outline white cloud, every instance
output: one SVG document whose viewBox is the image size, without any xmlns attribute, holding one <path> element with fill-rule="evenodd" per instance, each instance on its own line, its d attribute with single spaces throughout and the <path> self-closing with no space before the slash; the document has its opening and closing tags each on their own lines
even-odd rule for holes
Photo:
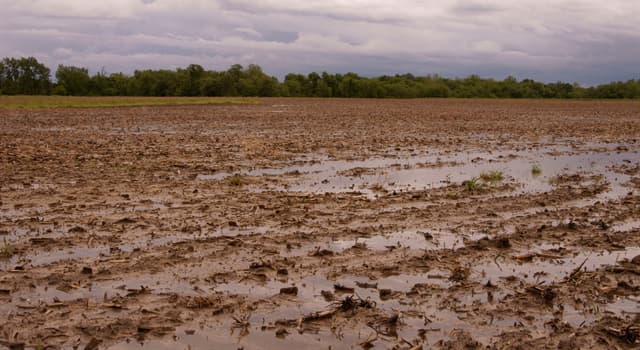
<svg viewBox="0 0 640 350">
<path fill-rule="evenodd" d="M 10 12 L 41 16 L 70 17 L 88 17 L 92 18 L 101 17 L 131 17 L 142 4 L 141 2 L 124 0 L 96 1 L 70 0 L 61 1 L 51 0 L 22 0 L 20 1 L 4 1 L 0 2 L 5 10 Z"/>
<path fill-rule="evenodd" d="M 639 77 L 634 63 L 640 53 L 640 31 L 636 29 L 640 12 L 640 3 L 634 1 L 610 0 L 606 2 L 591 0 L 448 0 L 428 2 L 413 0 L 310 0 L 304 1 L 280 0 L 114 0 L 107 2 L 71 0 L 0 0 L 0 10 L 3 20 L 0 24 L 0 48 L 4 55 L 35 55 L 53 68 L 59 63 L 86 66 L 94 71 L 104 67 L 109 71 L 126 70 L 148 67 L 173 67 L 197 62 L 211 69 L 225 69 L 232 63 L 258 63 L 269 73 L 281 75 L 289 71 L 306 72 L 310 70 L 355 71 L 362 74 L 402 73 L 410 70 L 416 74 L 439 73 L 459 76 L 474 73 L 501 78 L 509 74 L 546 80 L 561 79 L 588 83 Z"/>
</svg>

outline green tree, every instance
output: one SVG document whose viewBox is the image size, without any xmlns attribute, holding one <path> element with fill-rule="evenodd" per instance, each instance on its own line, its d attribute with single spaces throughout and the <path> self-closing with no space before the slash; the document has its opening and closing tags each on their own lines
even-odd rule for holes
<svg viewBox="0 0 640 350">
<path fill-rule="evenodd" d="M 55 94 L 76 95 L 197 96 L 290 96 L 313 97 L 382 98 L 466 97 L 471 98 L 592 98 L 631 99 L 640 98 L 640 80 L 621 81 L 585 88 L 576 83 L 559 82 L 546 84 L 529 79 L 519 80 L 513 76 L 498 80 L 472 75 L 465 78 L 446 78 L 435 75 L 415 76 L 410 73 L 369 78 L 359 76 L 355 73 L 337 74 L 311 72 L 307 75 L 290 73 L 286 75 L 283 83 L 265 73 L 259 65 L 251 64 L 245 68 L 239 64 L 235 64 L 225 71 L 210 71 L 197 64 L 174 70 L 136 70 L 133 75 L 118 73 L 108 75 L 102 71 L 90 77 L 87 68 L 59 65 L 56 74 Z M 4 58 L 0 63 L 0 94 L 47 94 L 53 92 L 49 69 L 32 57 L 22 58 Z"/>
<path fill-rule="evenodd" d="M 224 96 L 224 90 L 223 73 L 211 71 L 206 71 L 200 79 L 199 84 L 200 94 L 204 96 Z"/>
<path fill-rule="evenodd" d="M 135 94 L 132 87 L 133 83 L 133 79 L 130 77 L 122 73 L 113 73 L 108 76 L 109 84 L 109 91 L 115 96 L 122 96 L 133 95 Z"/>
<path fill-rule="evenodd" d="M 204 75 L 205 71 L 203 67 L 199 65 L 195 64 L 190 64 L 186 69 L 182 69 L 178 68 L 177 71 L 178 82 L 177 85 L 177 94 L 183 96 L 196 96 L 201 93 L 200 82 Z"/>
<path fill-rule="evenodd" d="M 310 90 L 309 85 L 310 85 L 308 79 L 304 75 L 300 74 L 289 73 L 285 76 L 284 83 L 286 87 L 286 91 L 288 92 L 288 96 L 296 97 L 309 96 L 305 94 Z"/>
<path fill-rule="evenodd" d="M 91 78 L 90 77 L 87 69 L 78 67 L 59 65 L 56 72 L 57 86 L 62 86 L 68 95 L 87 95 L 89 92 Z"/>
<path fill-rule="evenodd" d="M 4 58 L 0 63 L 0 91 L 4 94 L 10 95 L 21 94 L 31 95 L 48 94 L 51 92 L 50 69 L 33 57 L 16 59 L 14 58 Z"/>
</svg>

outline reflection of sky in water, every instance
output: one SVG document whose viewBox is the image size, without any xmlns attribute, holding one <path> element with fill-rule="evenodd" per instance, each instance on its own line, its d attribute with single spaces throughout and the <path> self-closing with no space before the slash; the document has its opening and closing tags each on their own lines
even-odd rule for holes
<svg viewBox="0 0 640 350">
<path fill-rule="evenodd" d="M 479 176 L 482 172 L 501 171 L 509 181 L 514 181 L 519 185 L 514 194 L 535 193 L 550 191 L 553 187 L 548 180 L 562 174 L 601 175 L 611 188 L 598 199 L 609 199 L 618 198 L 628 191 L 624 185 L 631 177 L 611 171 L 609 167 L 640 162 L 640 154 L 636 151 L 626 151 L 622 152 L 610 151 L 617 146 L 604 144 L 597 147 L 603 152 L 588 151 L 595 145 L 585 149 L 564 147 L 541 148 L 533 151 L 479 152 L 463 152 L 451 155 L 421 155 L 409 157 L 389 158 L 379 158 L 356 161 L 323 161 L 313 164 L 275 169 L 257 169 L 239 173 L 250 176 L 280 175 L 300 171 L 300 176 L 285 188 L 270 188 L 276 190 L 284 190 L 294 192 L 330 193 L 335 192 L 360 192 L 372 198 L 376 193 L 368 187 L 374 184 L 380 184 L 387 190 L 419 190 L 442 187 L 461 182 Z M 199 180 L 221 180 L 230 175 L 229 173 L 218 173 L 210 175 L 199 175 Z M 365 169 L 364 174 L 355 176 L 343 175 L 347 171 L 359 168 Z M 531 170 L 534 164 L 538 165 L 543 173 L 534 176 Z"/>
</svg>

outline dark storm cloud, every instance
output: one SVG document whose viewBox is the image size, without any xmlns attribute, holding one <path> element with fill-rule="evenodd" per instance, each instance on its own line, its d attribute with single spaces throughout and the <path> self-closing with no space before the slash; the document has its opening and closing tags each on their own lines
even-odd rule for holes
<svg viewBox="0 0 640 350">
<path fill-rule="evenodd" d="M 34 55 L 53 68 L 62 63 L 89 67 L 93 71 L 101 69 L 129 72 L 142 68 L 171 68 L 197 62 L 210 69 L 225 69 L 233 63 L 259 63 L 267 72 L 280 76 L 288 72 L 330 71 L 335 72 L 353 71 L 365 75 L 405 73 L 462 76 L 475 73 L 498 78 L 512 75 L 549 81 L 562 80 L 591 84 L 621 79 L 638 78 L 637 59 L 640 55 L 640 32 L 636 29 L 640 6 L 632 1 L 524 0 L 515 2 L 504 0 L 449 0 L 434 2 L 399 0 L 393 2 L 378 0 L 310 0 L 306 1 L 276 0 L 114 0 L 107 2 L 91 2 L 76 0 L 0 0 L 3 18 L 0 24 L 0 53 L 4 56 Z"/>
</svg>

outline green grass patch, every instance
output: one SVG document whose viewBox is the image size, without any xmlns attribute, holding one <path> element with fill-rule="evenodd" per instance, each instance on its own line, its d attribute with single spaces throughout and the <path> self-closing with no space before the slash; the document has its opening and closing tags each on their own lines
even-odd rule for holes
<svg viewBox="0 0 640 350">
<path fill-rule="evenodd" d="M 482 184 L 479 179 L 480 178 L 474 177 L 470 179 L 463 182 L 462 184 L 465 190 L 469 192 L 474 192 L 478 191 L 482 188 Z"/>
<path fill-rule="evenodd" d="M 7 258 L 13 256 L 15 252 L 15 247 L 9 242 L 7 242 L 6 238 L 5 238 L 0 246 L 0 257 L 4 257 Z"/>
<path fill-rule="evenodd" d="M 541 174 L 542 172 L 542 171 L 541 167 L 537 164 L 533 164 L 531 170 L 532 175 L 536 176 Z"/>
<path fill-rule="evenodd" d="M 482 172 L 480 175 L 480 179 L 481 179 L 486 182 L 494 183 L 502 181 L 504 178 L 503 172 L 495 170 L 497 171 L 486 172 Z"/>
<path fill-rule="evenodd" d="M 257 98 L 233 97 L 126 97 L 122 96 L 114 97 L 90 97 L 68 96 L 0 96 L 0 107 L 15 108 L 84 108 L 109 107 L 161 106 L 194 105 L 214 105 L 237 104 L 258 104 L 262 102 Z"/>
<path fill-rule="evenodd" d="M 468 192 L 478 192 L 483 191 L 488 189 L 488 187 L 504 180 L 504 174 L 500 171 L 492 171 L 490 172 L 482 172 L 478 177 L 474 177 L 468 180 L 462 182 L 463 188 Z"/>
</svg>

